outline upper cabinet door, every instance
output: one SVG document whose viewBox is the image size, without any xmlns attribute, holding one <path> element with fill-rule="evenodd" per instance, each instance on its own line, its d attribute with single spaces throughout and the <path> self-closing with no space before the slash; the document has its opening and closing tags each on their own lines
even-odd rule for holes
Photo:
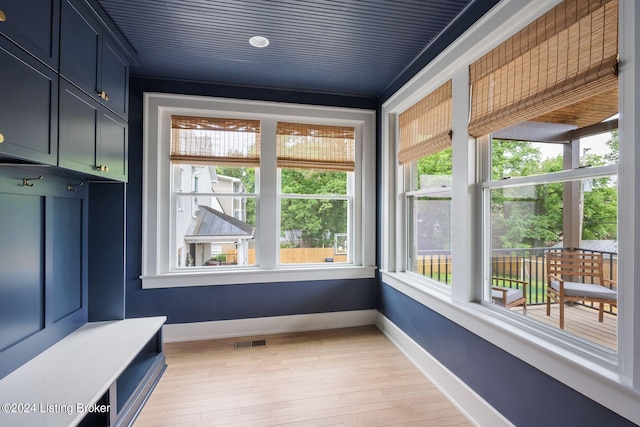
<svg viewBox="0 0 640 427">
<path fill-rule="evenodd" d="M 54 70 L 58 71 L 58 63 L 59 53 L 58 49 L 60 0 L 0 0 L 0 16 L 5 19 L 0 21 L 0 33 L 22 47 Z"/>
<path fill-rule="evenodd" d="M 99 60 L 101 41 L 101 34 L 98 22 L 80 1 L 63 0 L 61 16 L 60 47 L 60 75 L 94 97 L 98 96 L 98 80 Z"/>
<path fill-rule="evenodd" d="M 105 94 L 100 98 L 103 104 L 121 117 L 127 120 L 128 114 L 129 86 L 129 61 L 127 57 L 123 55 L 111 38 L 104 36 L 103 38 L 101 62 L 101 74 L 100 79 L 101 85 L 100 92 Z"/>
<path fill-rule="evenodd" d="M 0 100 L 0 152 L 21 159 L 56 165 L 57 160 L 58 139 L 58 76 L 54 71 L 4 38 L 0 37 Z"/>
</svg>

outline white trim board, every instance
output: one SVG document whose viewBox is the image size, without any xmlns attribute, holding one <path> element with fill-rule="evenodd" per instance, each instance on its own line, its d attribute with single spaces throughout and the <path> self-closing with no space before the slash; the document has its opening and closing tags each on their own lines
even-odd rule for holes
<svg viewBox="0 0 640 427">
<path fill-rule="evenodd" d="M 387 337 L 448 399 L 470 422 L 477 426 L 514 426 L 513 424 L 437 360 L 382 314 L 378 313 L 376 319 L 376 325 Z"/>
<path fill-rule="evenodd" d="M 249 336 L 319 330 L 371 325 L 375 324 L 377 312 L 374 308 L 369 310 L 361 310 L 282 316 L 229 320 L 174 324 L 164 324 L 163 329 L 163 342 L 179 342 Z"/>
</svg>

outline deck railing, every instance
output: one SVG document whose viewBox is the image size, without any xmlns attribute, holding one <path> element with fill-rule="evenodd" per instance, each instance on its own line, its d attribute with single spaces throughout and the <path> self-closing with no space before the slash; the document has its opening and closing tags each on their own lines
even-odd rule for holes
<svg viewBox="0 0 640 427">
<path fill-rule="evenodd" d="M 570 248 L 528 248 L 526 249 L 497 249 L 493 251 L 491 270 L 491 276 L 498 277 L 512 278 L 527 281 L 527 303 L 533 305 L 546 303 L 546 287 L 547 283 L 546 268 L 546 253 L 567 250 Z M 449 285 L 451 281 L 451 251 L 420 251 L 416 261 L 416 272 L 422 275 Z M 617 281 L 617 253 L 579 248 L 575 249 L 589 253 L 602 253 L 604 274 L 605 278 Z M 616 314 L 615 308 L 609 307 L 608 312 Z M 509 285 L 505 282 L 505 286 Z"/>
</svg>

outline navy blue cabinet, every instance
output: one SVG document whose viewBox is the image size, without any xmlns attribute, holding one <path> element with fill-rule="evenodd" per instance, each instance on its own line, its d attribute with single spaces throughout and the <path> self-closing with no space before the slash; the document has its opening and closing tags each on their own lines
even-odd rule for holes
<svg viewBox="0 0 640 427">
<path fill-rule="evenodd" d="M 0 91 L 3 101 L 0 106 L 0 160 L 18 159 L 25 162 L 53 165 L 107 179 L 127 181 L 128 95 L 129 66 L 133 51 L 109 22 L 108 18 L 94 0 L 0 0 Z"/>
<path fill-rule="evenodd" d="M 99 159 L 97 162 L 98 167 L 101 171 L 101 176 L 105 178 L 126 182 L 128 178 L 128 123 L 118 116 L 114 114 L 109 110 L 102 107 L 101 112 L 99 126 L 99 148 L 97 158 Z"/>
<path fill-rule="evenodd" d="M 122 181 L 127 181 L 127 135 L 128 127 L 126 122 L 118 117 L 85 93 L 64 80 L 60 80 L 59 116 L 59 133 L 60 141 L 58 162 L 59 166 L 84 173 Z"/>
<path fill-rule="evenodd" d="M 58 70 L 58 61 L 59 57 L 58 50 L 60 0 L 0 0 L 0 11 L 4 19 L 0 23 L 0 33 L 17 44 L 54 70 Z"/>
<path fill-rule="evenodd" d="M 57 151 L 58 141 L 57 136 L 58 77 L 55 72 L 9 41 L 0 37 L 0 92 L 3 100 L 0 104 L 0 153 L 23 159 L 53 165 L 57 164 Z"/>
<path fill-rule="evenodd" d="M 60 44 L 60 75 L 80 88 L 88 94 L 94 97 L 102 104 L 120 116 L 126 119 L 128 112 L 128 79 L 130 58 L 121 49 L 86 3 L 81 0 L 63 0 L 61 19 Z"/>
</svg>

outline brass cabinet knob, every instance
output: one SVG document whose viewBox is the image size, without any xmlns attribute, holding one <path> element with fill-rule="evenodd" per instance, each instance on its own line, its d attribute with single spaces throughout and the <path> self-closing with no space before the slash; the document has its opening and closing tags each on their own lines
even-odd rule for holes
<svg viewBox="0 0 640 427">
<path fill-rule="evenodd" d="M 108 94 L 104 91 L 102 91 L 98 93 L 98 96 L 102 99 L 108 101 L 109 99 Z"/>
<path fill-rule="evenodd" d="M 2 22 L 6 21 L 6 15 L 4 11 L 0 9 L 0 22 Z"/>
<path fill-rule="evenodd" d="M 5 138 L 4 137 L 4 136 L 1 132 L 0 135 L 0 143 L 3 143 Z"/>
<path fill-rule="evenodd" d="M 99 165 L 101 166 L 97 166 L 96 169 L 102 172 L 109 172 L 109 167 L 105 165 Z"/>
</svg>

